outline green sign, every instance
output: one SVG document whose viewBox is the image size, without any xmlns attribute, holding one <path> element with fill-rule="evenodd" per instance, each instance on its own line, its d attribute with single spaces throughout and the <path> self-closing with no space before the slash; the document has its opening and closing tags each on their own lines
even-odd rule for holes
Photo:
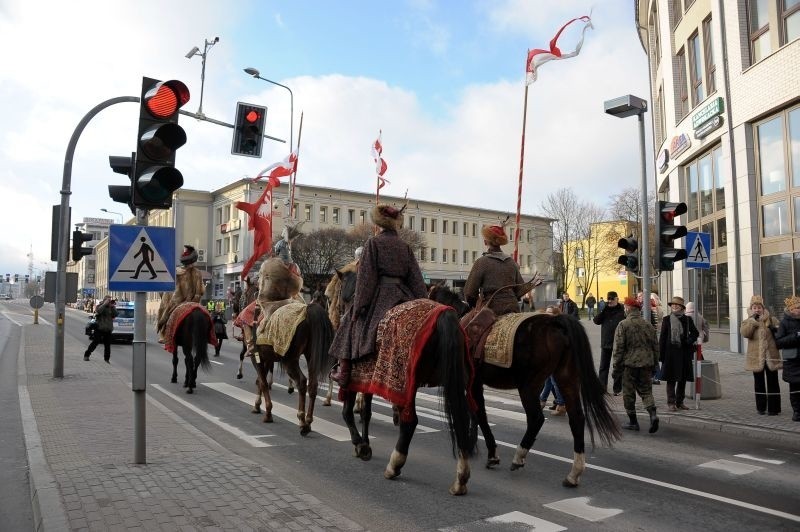
<svg viewBox="0 0 800 532">
<path fill-rule="evenodd" d="M 696 129 L 704 123 L 721 114 L 724 110 L 724 101 L 722 97 L 718 97 L 705 105 L 696 113 L 692 116 L 692 125 L 693 129 Z"/>
<path fill-rule="evenodd" d="M 427 273 L 423 271 L 422 274 L 423 281 L 427 284 L 431 283 L 430 282 L 430 278 Z"/>
</svg>

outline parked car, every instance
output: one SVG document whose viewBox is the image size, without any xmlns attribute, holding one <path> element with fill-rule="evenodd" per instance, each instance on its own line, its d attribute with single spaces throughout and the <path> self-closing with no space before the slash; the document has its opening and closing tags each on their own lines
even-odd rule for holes
<svg viewBox="0 0 800 532">
<path fill-rule="evenodd" d="M 112 333 L 112 341 L 118 340 L 132 343 L 134 335 L 134 302 L 118 302 L 116 306 L 117 316 L 114 320 L 114 327 Z M 92 340 L 96 327 L 96 315 L 92 314 L 85 328 L 85 334 Z"/>
</svg>

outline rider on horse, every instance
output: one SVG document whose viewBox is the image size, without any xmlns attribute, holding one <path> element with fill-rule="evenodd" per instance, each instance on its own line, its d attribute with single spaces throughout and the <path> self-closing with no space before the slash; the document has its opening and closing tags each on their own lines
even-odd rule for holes
<svg viewBox="0 0 800 532">
<path fill-rule="evenodd" d="M 404 208 L 398 209 L 386 204 L 378 204 L 370 212 L 373 223 L 381 228 L 381 232 L 367 240 L 361 257 L 358 263 L 358 272 L 353 306 L 343 319 L 332 344 L 330 354 L 339 360 L 339 371 L 331 376 L 345 388 L 350 381 L 351 361 L 376 353 L 376 340 L 378 324 L 392 307 L 411 300 L 425 298 L 427 293 L 420 268 L 410 246 L 398 236 L 398 230 L 402 225 Z"/>
<path fill-rule="evenodd" d="M 193 246 L 186 244 L 180 259 L 182 267 L 176 273 L 176 284 L 174 294 L 166 294 L 162 297 L 157 316 L 158 343 L 165 343 L 165 327 L 172 311 L 179 305 L 185 302 L 199 302 L 204 293 L 204 285 L 200 271 L 195 268 L 195 264 L 198 258 L 197 252 Z"/>
</svg>

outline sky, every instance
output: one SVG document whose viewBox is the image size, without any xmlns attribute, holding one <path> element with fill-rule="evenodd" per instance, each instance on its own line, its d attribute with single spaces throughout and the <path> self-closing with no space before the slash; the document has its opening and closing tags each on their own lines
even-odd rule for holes
<svg viewBox="0 0 800 532">
<path fill-rule="evenodd" d="M 31 251 L 35 272 L 56 268 L 50 261 L 51 206 L 59 203 L 67 146 L 81 119 L 95 106 L 117 96 L 139 96 L 142 77 L 183 80 L 192 94 L 184 109 L 196 113 L 200 105 L 202 57 L 185 58 L 191 48 L 220 38 L 207 52 L 202 111 L 208 117 L 232 124 L 237 101 L 268 106 L 266 134 L 298 144 L 302 116 L 297 183 L 368 192 L 375 191 L 375 172 L 370 147 L 381 130 L 389 183 L 382 193 L 490 209 L 513 213 L 516 209 L 525 88 L 525 62 L 528 48 L 545 48 L 565 21 L 591 12 L 594 29 L 588 31 L 579 57 L 544 64 L 528 93 L 522 213 L 538 215 L 545 197 L 567 186 L 582 200 L 604 205 L 613 193 L 641 184 L 636 118 L 622 120 L 603 114 L 603 101 L 629 93 L 649 100 L 647 60 L 635 28 L 633 0 L 397 0 L 392 2 L 285 0 L 211 2 L 207 0 L 73 0 L 0 0 L 0 32 L 7 48 L 0 56 L 0 222 L 5 229 L 0 274 L 27 273 Z M 111 172 L 108 156 L 129 154 L 136 149 L 138 104 L 124 103 L 108 107 L 92 119 L 80 135 L 72 163 L 70 204 L 73 224 L 86 217 L 119 219 L 101 208 L 129 215 L 128 207 L 109 199 L 107 185 L 126 185 L 127 177 Z M 178 150 L 176 166 L 184 175 L 184 189 L 213 190 L 257 172 L 289 155 L 289 144 L 265 140 L 261 159 L 231 155 L 231 129 L 183 116 L 180 120 L 188 143 Z M 564 52 L 573 49 L 580 33 L 567 30 L 558 43 Z M 244 74 L 245 66 L 259 69 L 261 76 L 292 88 L 288 90 Z M 648 168 L 652 167 L 650 118 L 646 118 Z"/>
</svg>

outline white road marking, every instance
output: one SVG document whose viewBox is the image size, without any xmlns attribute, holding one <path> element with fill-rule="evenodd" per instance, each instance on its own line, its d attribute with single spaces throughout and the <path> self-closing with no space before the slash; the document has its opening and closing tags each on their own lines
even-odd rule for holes
<svg viewBox="0 0 800 532">
<path fill-rule="evenodd" d="M 219 365 L 224 365 L 224 363 L 213 360 L 210 360 L 211 363 Z"/>
<path fill-rule="evenodd" d="M 210 414 L 166 390 L 161 385 L 155 384 L 150 385 L 182 405 L 200 415 L 211 422 L 247 443 L 254 447 L 262 448 L 273 446 L 258 439 L 259 438 L 273 436 L 271 435 L 254 436 L 246 434 L 238 428 L 234 426 L 222 421 L 217 417 Z"/>
<path fill-rule="evenodd" d="M 517 397 L 503 397 L 495 395 L 489 394 L 484 393 L 484 399 L 487 401 L 497 402 L 498 403 L 512 405 L 521 405 L 521 400 Z"/>
<path fill-rule="evenodd" d="M 578 497 L 576 498 L 570 498 L 543 505 L 545 507 L 563 512 L 586 520 L 592 522 L 597 522 L 622 513 L 623 509 L 609 508 L 602 508 L 590 505 L 590 497 Z"/>
<path fill-rule="evenodd" d="M 18 326 L 23 326 L 23 324 L 18 322 L 13 318 L 11 317 L 11 313 L 7 312 L 8 311 L 3 311 L 2 314 L 10 321 Z M 16 312 L 15 315 L 17 315 Z"/>
<path fill-rule="evenodd" d="M 514 511 L 506 514 L 485 519 L 484 521 L 491 523 L 516 524 L 517 523 L 532 526 L 531 530 L 538 532 L 557 532 L 567 530 L 565 527 L 518 511 Z"/>
<path fill-rule="evenodd" d="M 775 465 L 780 465 L 786 463 L 781 460 L 767 459 L 755 457 L 751 455 L 747 454 L 738 454 L 734 456 L 736 457 L 756 461 L 762 462 Z"/>
<path fill-rule="evenodd" d="M 760 466 L 722 459 L 720 459 L 697 465 L 700 467 L 725 471 L 734 475 L 745 475 L 762 469 L 764 469 Z"/>
</svg>

